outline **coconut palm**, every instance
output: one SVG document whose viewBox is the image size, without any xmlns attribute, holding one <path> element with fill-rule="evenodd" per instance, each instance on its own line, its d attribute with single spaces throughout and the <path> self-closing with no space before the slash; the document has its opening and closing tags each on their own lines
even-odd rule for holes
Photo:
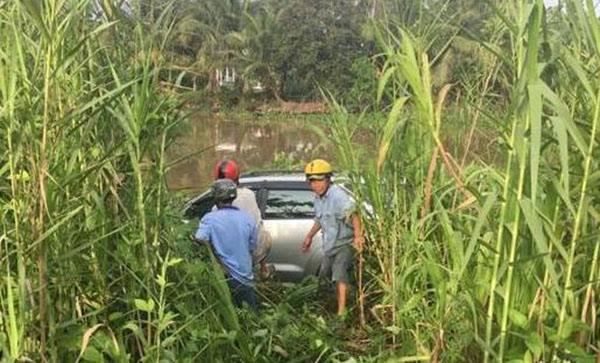
<svg viewBox="0 0 600 363">
<path fill-rule="evenodd" d="M 229 34 L 228 40 L 234 49 L 233 53 L 235 64 L 239 66 L 247 86 L 252 86 L 252 82 L 259 82 L 273 98 L 281 101 L 281 76 L 277 69 L 279 52 L 277 48 L 282 40 L 278 14 L 270 4 L 261 2 L 255 6 L 249 8 L 243 13 L 241 31 Z"/>
<path fill-rule="evenodd" d="M 171 47 L 172 68 L 178 70 L 184 70 L 199 76 L 205 83 L 207 89 L 214 90 L 216 86 L 216 70 L 232 66 L 231 48 L 227 40 L 230 33 L 239 31 L 242 13 L 245 6 L 242 1 L 230 0 L 225 1 L 213 0 L 208 1 L 187 0 L 176 3 L 176 15 L 172 37 L 173 41 Z"/>
</svg>

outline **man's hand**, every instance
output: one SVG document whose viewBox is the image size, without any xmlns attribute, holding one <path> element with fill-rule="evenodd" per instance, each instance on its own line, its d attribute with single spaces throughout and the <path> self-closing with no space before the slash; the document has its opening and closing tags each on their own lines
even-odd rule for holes
<svg viewBox="0 0 600 363">
<path fill-rule="evenodd" d="M 207 241 L 198 240 L 194 234 L 189 234 L 188 238 L 193 242 L 196 244 L 201 245 L 206 245 L 206 243 Z"/>
<path fill-rule="evenodd" d="M 354 237 L 353 245 L 357 252 L 361 253 L 364 247 L 365 238 L 361 235 L 359 235 Z"/>
<path fill-rule="evenodd" d="M 309 251 L 312 243 L 312 237 L 311 237 L 307 235 L 304 240 L 303 242 L 302 249 L 303 252 L 306 253 Z"/>
<path fill-rule="evenodd" d="M 307 234 L 303 242 L 302 249 L 303 252 L 305 253 L 309 251 L 312 243 L 312 240 L 315 235 L 321 228 L 320 224 L 315 219 L 315 221 L 309 232 Z"/>
</svg>

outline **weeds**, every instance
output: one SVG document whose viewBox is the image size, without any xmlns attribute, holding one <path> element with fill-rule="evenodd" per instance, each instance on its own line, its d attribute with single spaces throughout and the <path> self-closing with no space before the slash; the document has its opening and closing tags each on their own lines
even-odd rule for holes
<svg viewBox="0 0 600 363">
<path fill-rule="evenodd" d="M 502 5 L 515 22 L 504 17 L 504 39 L 510 39 L 511 64 L 504 64 L 503 73 L 510 76 L 512 89 L 503 110 L 499 114 L 497 132 L 505 135 L 504 172 L 497 171 L 495 166 L 479 162 L 461 163 L 446 148 L 440 131 L 446 116 L 443 106 L 447 89 L 441 86 L 436 102 L 430 80 L 426 50 L 427 39 L 417 38 L 403 29 L 396 33 L 386 28 L 378 33 L 386 61 L 378 93 L 395 94 L 395 100 L 378 129 L 378 159 L 369 161 L 358 157 L 348 135 L 348 117 L 338 106 L 335 137 L 343 167 L 351 172 L 359 199 L 372 204 L 374 218 L 364 216 L 370 242 L 366 270 L 370 280 L 366 288 L 372 318 L 389 332 L 388 339 L 400 354 L 424 355 L 433 361 L 457 360 L 468 354 L 469 361 L 541 360 L 564 359 L 565 355 L 591 360 L 598 348 L 594 336 L 597 329 L 586 302 L 599 288 L 589 277 L 597 274 L 596 220 L 593 216 L 594 193 L 590 187 L 591 157 L 595 154 L 598 83 L 592 75 L 588 55 L 596 52 L 597 17 L 589 16 L 591 5 L 571 2 L 567 7 L 579 21 L 571 22 L 573 38 L 544 37 L 544 9 L 542 1 L 514 1 Z M 555 62 L 564 74 L 554 79 L 553 88 L 542 79 L 547 61 Z M 540 50 L 543 41 L 562 55 L 548 61 Z M 398 342 L 411 346 L 411 352 L 402 352 Z M 577 103 L 569 94 L 576 94 L 586 104 Z M 489 104 L 485 99 L 471 104 Z M 586 337 L 575 343 L 574 336 Z"/>
<path fill-rule="evenodd" d="M 172 23 L 168 4 L 152 15 L 156 23 L 149 24 L 108 11 L 101 22 L 87 17 L 87 0 L 7 1 L 0 8 L 0 212 L 0 352 L 6 361 L 241 361 L 246 362 L 297 361 L 526 361 L 593 360 L 598 354 L 598 279 L 600 275 L 598 228 L 598 152 L 600 25 L 591 1 L 565 1 L 565 13 L 554 13 L 550 23 L 542 1 L 506 1 L 496 7 L 495 37 L 483 45 L 496 59 L 482 77 L 451 85 L 435 85 L 432 79 L 431 35 L 451 24 L 429 24 L 421 31 L 393 23 L 375 24 L 383 67 L 378 87 L 379 110 L 356 120 L 332 100 L 329 138 L 335 146 L 340 169 L 347 170 L 357 198 L 373 208 L 361 210 L 369 242 L 364 258 L 363 279 L 355 309 L 365 311 L 365 327 L 359 320 L 335 321 L 321 302 L 314 280 L 296 286 L 260 285 L 264 303 L 259 315 L 235 310 L 213 257 L 187 240 L 190 225 L 181 226 L 163 179 L 168 168 L 164 153 L 181 117 L 181 102 L 160 90 L 161 55 Z M 472 138 L 480 123 L 469 119 L 469 139 L 464 148 L 448 147 L 449 130 L 462 119 L 456 115 L 474 115 L 486 125 L 486 131 L 503 139 L 495 148 L 505 154 L 491 159 L 473 157 Z M 376 138 L 374 159 L 354 145 L 359 125 L 370 129 Z M 469 88 L 464 104 L 450 97 L 453 88 Z M 300 161 L 280 156 L 275 162 L 284 167 L 298 166 Z M 500 85 L 507 99 L 496 99 L 491 89 Z"/>
</svg>

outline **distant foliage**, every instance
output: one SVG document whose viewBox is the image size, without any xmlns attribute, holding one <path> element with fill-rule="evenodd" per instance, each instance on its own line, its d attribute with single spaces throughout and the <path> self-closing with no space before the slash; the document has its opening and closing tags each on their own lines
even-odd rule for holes
<svg viewBox="0 0 600 363">
<path fill-rule="evenodd" d="M 377 70 L 373 60 L 365 56 L 363 56 L 355 59 L 350 69 L 351 78 L 351 82 L 348 88 L 344 89 L 339 98 L 343 103 L 347 109 L 355 112 L 368 111 L 374 111 L 372 107 L 375 103 L 377 90 Z"/>
</svg>

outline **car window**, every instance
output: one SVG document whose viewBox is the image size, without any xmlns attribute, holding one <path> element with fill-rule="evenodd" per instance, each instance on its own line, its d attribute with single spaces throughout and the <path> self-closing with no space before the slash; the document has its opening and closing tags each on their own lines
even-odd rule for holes
<svg viewBox="0 0 600 363">
<path fill-rule="evenodd" d="M 269 190 L 265 208 L 264 219 L 312 219 L 314 216 L 313 203 L 314 195 L 312 191 L 308 190 Z"/>
<path fill-rule="evenodd" d="M 201 218 L 213 209 L 215 205 L 214 201 L 210 192 L 210 189 L 190 201 L 184 208 L 183 214 L 185 218 L 193 219 L 194 218 Z M 262 194 L 263 190 L 257 190 L 254 188 L 248 188 L 254 192 L 257 199 L 257 202 L 262 216 L 262 213 L 264 202 L 262 202 L 263 196 L 261 200 L 258 196 Z"/>
</svg>

